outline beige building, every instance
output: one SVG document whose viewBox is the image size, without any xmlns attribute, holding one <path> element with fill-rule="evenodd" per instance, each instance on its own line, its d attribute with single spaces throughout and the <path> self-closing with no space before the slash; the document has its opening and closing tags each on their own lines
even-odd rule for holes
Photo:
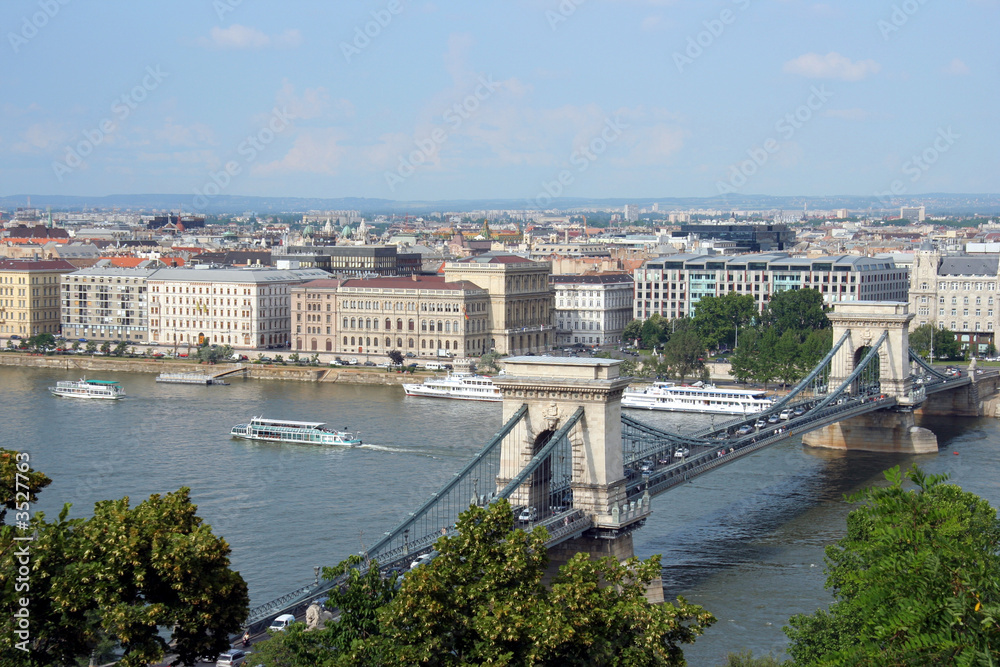
<svg viewBox="0 0 1000 667">
<path fill-rule="evenodd" d="M 555 345 L 621 345 L 625 325 L 632 319 L 634 283 L 631 275 L 620 273 L 601 273 L 575 276 L 553 276 L 549 279 L 555 290 L 556 337 Z"/>
<path fill-rule="evenodd" d="M 143 344 L 149 341 L 147 279 L 157 271 L 148 269 L 109 267 L 91 267 L 63 275 L 61 282 L 61 321 L 63 334 L 70 339 L 104 342 L 120 341 Z"/>
<path fill-rule="evenodd" d="M 511 354 L 542 353 L 550 350 L 554 341 L 554 289 L 548 284 L 552 265 L 546 261 L 534 261 L 517 256 L 497 253 L 489 253 L 445 264 L 445 279 L 450 282 L 468 281 L 488 291 L 490 302 L 489 312 L 490 330 L 486 350 L 505 355 Z"/>
<path fill-rule="evenodd" d="M 301 354 L 332 353 L 348 355 L 385 355 L 393 349 L 411 357 L 424 358 L 480 356 L 489 350 L 489 292 L 467 281 L 448 282 L 442 275 L 313 281 L 291 288 L 293 317 L 292 350 Z"/>
<path fill-rule="evenodd" d="M 60 334 L 60 279 L 62 275 L 74 271 L 76 267 L 63 260 L 25 260 L 5 259 L 0 261 L 0 337 L 8 339 L 12 336 L 26 338 L 43 333 Z"/>
<path fill-rule="evenodd" d="M 302 283 L 329 276 L 326 272 L 318 269 L 222 269 L 197 267 L 160 269 L 148 278 L 150 343 L 175 347 L 193 347 L 205 343 L 231 346 L 237 349 L 282 348 L 289 345 L 291 338 L 291 288 Z"/>
<path fill-rule="evenodd" d="M 1000 311 L 1000 302 L 997 287 L 1000 282 L 1000 256 L 995 254 L 969 255 L 947 255 L 934 251 L 918 251 L 914 258 L 909 295 L 910 312 L 916 315 L 912 327 L 928 324 L 953 331 L 963 349 L 969 349 L 973 355 L 985 354 L 991 344 L 996 345 L 995 333 L 999 324 L 997 315 Z"/>
</svg>

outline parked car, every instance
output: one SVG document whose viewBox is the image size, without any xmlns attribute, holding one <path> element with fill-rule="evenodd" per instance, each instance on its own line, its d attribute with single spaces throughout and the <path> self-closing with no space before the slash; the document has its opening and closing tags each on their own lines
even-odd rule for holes
<svg viewBox="0 0 1000 667">
<path fill-rule="evenodd" d="M 219 655 L 216 663 L 216 667 L 237 667 L 245 663 L 248 655 L 245 651 L 237 649 L 231 649 Z"/>
<path fill-rule="evenodd" d="M 369 367 L 376 367 L 376 363 L 372 361 L 368 360 L 366 360 L 363 364 L 364 366 Z"/>
</svg>

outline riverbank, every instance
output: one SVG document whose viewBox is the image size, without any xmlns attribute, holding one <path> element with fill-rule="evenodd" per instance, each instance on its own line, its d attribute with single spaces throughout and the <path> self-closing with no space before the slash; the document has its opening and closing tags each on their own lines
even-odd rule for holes
<svg viewBox="0 0 1000 667">
<path fill-rule="evenodd" d="M 0 366 L 31 367 L 68 370 L 81 375 L 103 372 L 158 373 L 196 373 L 215 374 L 240 369 L 244 369 L 244 377 L 260 380 L 282 380 L 308 382 L 325 382 L 368 385 L 398 385 L 411 382 L 420 382 L 432 373 L 399 373 L 380 368 L 374 369 L 349 367 L 285 366 L 274 364 L 222 364 L 210 365 L 174 360 L 139 358 L 115 358 L 86 355 L 61 355 L 43 356 L 5 352 L 0 354 Z"/>
</svg>

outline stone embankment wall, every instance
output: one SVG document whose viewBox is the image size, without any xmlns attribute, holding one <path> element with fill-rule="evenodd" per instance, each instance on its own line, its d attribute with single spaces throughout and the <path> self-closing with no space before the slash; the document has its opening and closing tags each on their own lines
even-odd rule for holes
<svg viewBox="0 0 1000 667">
<path fill-rule="evenodd" d="M 77 355 L 39 356 L 20 353 L 0 353 L 0 365 L 58 369 L 72 371 L 81 375 L 100 372 L 175 373 L 197 373 L 214 374 L 239 368 L 240 364 L 221 364 L 211 365 L 183 362 L 146 359 L 110 358 L 98 356 Z M 384 369 L 361 370 L 344 368 L 307 367 L 258 364 L 243 364 L 247 377 L 254 379 L 332 382 L 377 385 L 394 385 L 412 382 L 422 382 L 429 374 L 424 373 L 412 374 L 388 372 Z"/>
</svg>

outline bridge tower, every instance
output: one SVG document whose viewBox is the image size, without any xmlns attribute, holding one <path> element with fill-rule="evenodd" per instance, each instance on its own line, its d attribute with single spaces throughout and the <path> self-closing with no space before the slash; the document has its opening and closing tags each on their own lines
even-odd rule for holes
<svg viewBox="0 0 1000 667">
<path fill-rule="evenodd" d="M 878 378 L 882 393 L 895 398 L 897 405 L 895 409 L 877 411 L 832 424 L 803 436 L 803 443 L 811 446 L 852 450 L 927 453 L 937 451 L 937 438 L 930 430 L 915 426 L 914 411 L 925 400 L 921 391 L 914 391 L 909 359 L 908 326 L 914 315 L 908 312 L 908 303 L 902 302 L 853 301 L 835 303 L 833 312 L 827 314 L 833 326 L 833 340 L 837 341 L 845 332 L 849 332 L 847 340 L 832 360 L 828 386 L 831 391 L 850 376 L 870 348 L 887 331 L 887 336 L 878 351 Z"/>
<path fill-rule="evenodd" d="M 596 556 L 613 556 L 620 561 L 633 556 L 632 532 L 643 524 L 649 513 L 648 503 L 642 512 L 623 512 L 619 509 L 627 504 L 621 431 L 621 396 L 630 379 L 619 377 L 620 360 L 522 356 L 503 359 L 505 375 L 494 377 L 494 383 L 503 395 L 503 420 L 507 420 L 523 405 L 528 405 L 523 426 L 506 437 L 501 446 L 501 470 L 520 470 L 569 416 L 582 407 L 585 412 L 569 435 L 572 446 L 572 506 L 585 512 L 592 520 L 593 526 L 581 535 L 550 549 L 550 572 L 580 551 Z M 535 506 L 547 497 L 547 480 L 541 478 L 525 484 L 510 497 L 513 505 Z M 652 582 L 647 597 L 654 602 L 663 602 L 662 583 L 658 578 Z M 511 480 L 497 477 L 497 489 L 502 488 Z"/>
</svg>

